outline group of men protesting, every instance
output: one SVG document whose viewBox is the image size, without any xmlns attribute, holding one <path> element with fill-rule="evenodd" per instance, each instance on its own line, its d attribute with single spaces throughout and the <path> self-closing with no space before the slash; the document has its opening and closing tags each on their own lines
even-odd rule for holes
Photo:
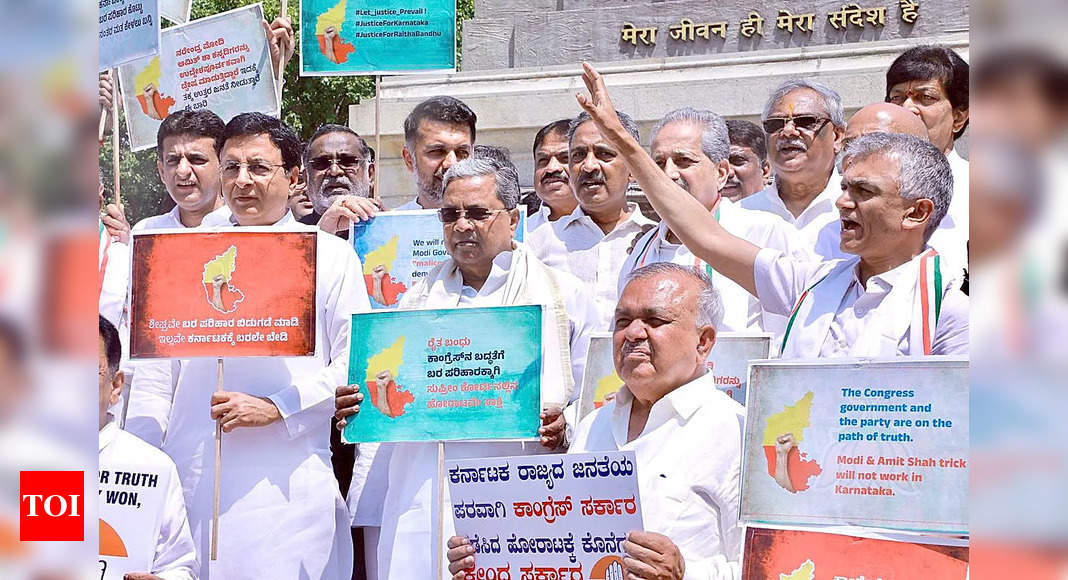
<svg viewBox="0 0 1068 580">
<path fill-rule="evenodd" d="M 476 113 L 454 97 L 434 97 L 417 105 L 405 121 L 403 159 L 415 182 L 417 197 L 398 209 L 437 209 L 449 258 L 401 297 L 400 309 L 535 304 L 543 306 L 540 440 L 527 442 L 454 441 L 444 445 L 446 459 L 621 450 L 634 450 L 645 531 L 632 531 L 624 544 L 624 578 L 739 578 L 742 535 L 738 520 L 744 408 L 715 387 L 704 365 L 720 331 L 772 332 L 783 358 L 919 356 L 968 353 L 968 298 L 960 289 L 967 265 L 967 164 L 952 149 L 968 120 L 968 65 L 948 47 L 922 46 L 903 53 L 888 70 L 885 101 L 863 107 L 847 123 L 838 93 L 818 83 L 798 79 L 783 83 L 766 102 L 761 127 L 691 107 L 670 112 L 655 126 L 646 150 L 632 117 L 614 109 L 601 75 L 585 64 L 578 116 L 546 125 L 533 139 L 534 190 L 543 205 L 527 219 L 526 243 L 515 241 L 521 192 L 517 170 L 498 149 L 476 147 Z M 322 126 L 305 144 L 282 121 L 256 112 L 239 115 L 225 124 L 210 111 L 176 112 L 162 121 L 157 142 L 159 176 L 176 205 L 171 212 L 142 220 L 131 229 L 318 226 L 315 357 L 226 358 L 224 392 L 215 392 L 217 363 L 203 359 L 123 363 L 131 379 L 123 434 L 109 413 L 122 384 L 120 337 L 122 310 L 101 311 L 101 457 L 121 445 L 153 465 L 174 463 L 181 490 L 170 495 L 154 566 L 143 578 L 349 578 L 354 565 L 372 579 L 465 577 L 477 558 L 469 541 L 451 532 L 448 490 L 438 492 L 436 443 L 360 444 L 352 466 L 331 467 L 331 417 L 341 429 L 366 399 L 359 385 L 347 385 L 351 315 L 371 309 L 360 260 L 341 234 L 385 210 L 374 194 L 374 154 L 362 137 L 343 125 Z M 624 384 L 612 400 L 580 421 L 575 410 L 592 332 L 611 332 L 614 365 Z M 216 423 L 222 424 L 227 465 L 221 487 L 219 559 L 209 564 L 214 470 L 212 454 Z M 658 225 L 626 197 L 636 183 L 661 219 Z M 112 206 L 107 223 L 116 247 L 129 238 Z M 440 525 L 448 542 L 438 553 L 428 549 Z M 108 268 L 129 269 L 128 260 L 109 259 Z M 337 483 L 352 478 L 345 498 Z"/>
</svg>

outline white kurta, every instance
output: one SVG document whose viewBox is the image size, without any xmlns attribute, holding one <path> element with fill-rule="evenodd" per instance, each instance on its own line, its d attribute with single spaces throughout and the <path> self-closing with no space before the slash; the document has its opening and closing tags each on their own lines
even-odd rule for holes
<svg viewBox="0 0 1068 580">
<path fill-rule="evenodd" d="M 668 231 L 666 223 L 662 222 L 657 228 L 646 233 L 635 245 L 634 251 L 628 256 L 619 274 L 618 290 L 621 294 L 631 272 L 641 267 L 659 262 L 670 262 L 681 265 L 701 268 L 709 274 L 720 293 L 724 311 L 723 321 L 718 331 L 767 331 L 779 336 L 785 330 L 786 317 L 761 310 L 758 300 L 730 279 L 710 268 L 683 245 L 669 243 L 666 236 Z M 747 210 L 724 198 L 715 212 L 721 225 L 731 234 L 746 240 L 759 247 L 776 249 L 788 255 L 804 256 L 797 243 L 793 229 L 780 218 L 767 212 Z"/>
<path fill-rule="evenodd" d="M 418 202 L 418 198 L 415 198 L 399 207 L 393 209 L 395 211 L 412 210 L 421 210 L 425 209 Z"/>
<path fill-rule="evenodd" d="M 745 412 L 742 406 L 717 389 L 710 373 L 675 389 L 656 402 L 651 409 L 644 430 L 632 441 L 627 441 L 633 395 L 624 386 L 613 402 L 596 410 L 580 423 L 568 453 L 634 450 L 644 529 L 665 535 L 677 545 L 685 561 L 685 580 L 740 579 L 743 531 L 739 524 L 741 451 Z"/>
<path fill-rule="evenodd" d="M 149 360 L 131 361 L 129 365 L 132 376 L 130 383 L 130 400 L 127 406 L 125 428 L 156 447 L 161 447 L 172 405 L 174 386 L 172 375 L 177 375 L 180 362 L 175 360 Z M 176 205 L 170 212 L 143 219 L 132 227 L 132 231 L 146 231 L 162 229 L 187 229 L 180 219 L 179 209 Z M 204 217 L 200 227 L 228 226 L 232 212 L 224 205 Z M 127 309 L 130 300 L 127 294 Z"/>
<path fill-rule="evenodd" d="M 619 273 L 629 253 L 645 227 L 656 225 L 653 221 L 644 216 L 636 204 L 629 204 L 631 213 L 607 234 L 579 206 L 570 214 L 528 235 L 528 244 L 540 260 L 548 266 L 568 271 L 585 284 L 587 294 L 592 294 L 596 315 L 596 331 L 609 331 L 618 297 L 618 285 Z"/>
<path fill-rule="evenodd" d="M 99 432 L 99 469 L 107 469 L 109 465 L 139 466 L 150 472 L 169 472 L 168 487 L 164 493 L 165 500 L 155 518 L 159 522 L 155 553 L 151 570 L 130 570 L 130 572 L 149 572 L 166 580 L 196 580 L 199 567 L 196 552 L 188 524 L 186 509 L 178 474 L 174 463 L 165 453 L 134 436 L 119 429 L 114 422 L 110 422 Z"/>
<path fill-rule="evenodd" d="M 945 257 L 955 276 L 968 267 L 967 245 L 969 238 L 969 163 L 958 155 L 954 149 L 947 157 L 953 174 L 954 185 L 952 201 L 946 215 L 940 223 L 938 228 L 932 235 L 928 243 Z"/>
<path fill-rule="evenodd" d="M 223 435 L 223 451 L 219 559 L 209 567 L 214 578 L 348 578 L 351 573 L 352 550 L 347 509 L 339 493 L 330 462 L 329 433 L 335 386 L 346 384 L 351 314 L 369 310 L 360 261 L 348 243 L 319 231 L 317 249 L 316 314 L 316 349 L 313 357 L 229 358 L 224 360 L 224 389 L 269 398 L 278 408 L 283 419 L 266 427 L 236 429 Z M 211 530 L 215 422 L 209 417 L 210 397 L 215 390 L 217 367 L 214 359 L 182 360 L 162 448 L 179 465 L 193 535 L 202 564 L 201 578 L 208 578 L 208 553 Z M 288 230 L 296 225 L 289 213 L 275 227 Z"/>
<path fill-rule="evenodd" d="M 840 216 L 835 204 L 841 193 L 841 179 L 837 171 L 833 170 L 823 191 L 796 217 L 788 209 L 780 196 L 777 181 L 755 194 L 745 198 L 739 202 L 742 208 L 772 213 L 779 216 L 798 231 L 798 241 L 802 248 L 818 258 L 825 260 L 849 257 L 839 248 L 840 230 Z"/>
<path fill-rule="evenodd" d="M 538 211 L 528 216 L 526 220 L 526 231 L 528 235 L 536 229 L 547 224 L 552 223 L 548 218 L 552 209 L 546 204 L 542 203 Z"/>
<path fill-rule="evenodd" d="M 387 474 L 371 473 L 370 480 L 386 475 L 388 479 L 383 506 L 382 525 L 378 556 L 379 576 L 381 580 L 412 580 L 433 577 L 435 532 L 440 514 L 433 509 L 437 502 L 437 443 L 387 443 L 380 446 L 379 454 L 391 453 Z M 450 296 L 442 298 L 428 289 L 427 281 L 421 282 L 405 295 L 399 307 L 406 308 L 419 301 L 419 294 L 429 295 L 424 307 L 469 307 L 501 305 L 515 252 L 504 252 L 496 257 L 489 277 L 479 292 L 456 281 L 459 276 L 451 259 L 438 268 L 452 272 L 458 276 L 446 276 Z M 555 277 L 569 321 L 571 372 L 576 385 L 581 383 L 592 320 L 581 285 L 577 280 L 563 272 L 554 271 Z M 446 459 L 524 455 L 547 452 L 538 442 L 451 442 L 444 445 Z M 543 343 L 542 402 L 548 403 L 573 400 L 578 394 L 578 388 L 567 394 L 560 386 L 559 369 L 545 363 L 560 356 L 548 351 Z M 444 540 L 454 534 L 447 486 L 442 500 Z M 543 336 L 556 332 L 554 317 L 547 308 L 543 317 Z M 547 280 L 529 280 L 528 284 L 545 286 Z M 440 271 L 435 270 L 428 279 L 433 281 Z M 449 578 L 446 563 L 443 567 L 445 578 Z M 531 268 L 531 276 L 537 275 L 538 268 Z M 444 563 L 444 548 L 440 552 Z"/>
<path fill-rule="evenodd" d="M 807 292 L 787 336 L 783 358 L 923 356 L 922 345 L 912 344 L 913 324 L 920 324 L 913 315 L 922 254 L 890 271 L 871 277 L 862 286 L 858 277 L 859 257 L 825 262 L 804 262 L 789 258 L 774 250 L 765 249 L 758 254 L 754 268 L 757 295 L 764 309 L 787 316 L 793 312 L 803 294 Z M 941 313 L 933 332 L 931 354 L 966 354 L 968 350 L 969 309 L 968 299 L 959 289 L 959 279 L 943 278 Z"/>
</svg>

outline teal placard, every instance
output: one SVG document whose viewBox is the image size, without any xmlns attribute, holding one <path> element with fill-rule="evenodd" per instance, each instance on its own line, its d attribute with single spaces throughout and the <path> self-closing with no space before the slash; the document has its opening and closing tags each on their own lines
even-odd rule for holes
<svg viewBox="0 0 1068 580">
<path fill-rule="evenodd" d="M 301 0 L 301 35 L 300 68 L 302 76 L 379 74 L 397 74 L 436 71 L 454 71 L 456 67 L 456 15 L 455 0 Z"/>
<path fill-rule="evenodd" d="M 473 308 L 420 310 L 383 310 L 352 315 L 349 384 L 360 384 L 364 397 L 360 412 L 347 422 L 342 440 L 352 442 L 535 439 L 540 425 L 541 305 Z"/>
</svg>

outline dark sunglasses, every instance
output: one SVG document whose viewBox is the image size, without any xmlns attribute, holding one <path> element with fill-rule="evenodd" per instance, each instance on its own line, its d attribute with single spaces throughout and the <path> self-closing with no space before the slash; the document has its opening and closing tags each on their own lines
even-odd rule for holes
<svg viewBox="0 0 1068 580">
<path fill-rule="evenodd" d="M 476 207 L 467 209 L 455 208 L 439 208 L 438 213 L 439 220 L 443 223 L 448 224 L 457 222 L 462 216 L 471 221 L 484 221 L 489 219 L 494 215 L 500 212 L 507 212 L 507 209 L 490 209 Z"/>
<path fill-rule="evenodd" d="M 365 160 L 355 155 L 342 154 L 335 157 L 331 156 L 322 156 L 314 158 L 309 161 L 309 166 L 318 171 L 323 171 L 328 169 L 335 163 L 344 170 L 358 169 Z"/>
<path fill-rule="evenodd" d="M 786 125 L 791 120 L 798 131 L 804 131 L 813 134 L 818 133 L 828 123 L 832 121 L 829 118 L 812 115 L 801 115 L 792 117 L 772 117 L 763 121 L 763 128 L 768 135 L 780 132 Z"/>
</svg>

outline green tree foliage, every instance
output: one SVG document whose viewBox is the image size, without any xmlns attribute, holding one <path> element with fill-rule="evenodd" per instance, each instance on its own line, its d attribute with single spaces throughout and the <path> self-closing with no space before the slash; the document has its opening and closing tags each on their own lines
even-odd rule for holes
<svg viewBox="0 0 1068 580">
<path fill-rule="evenodd" d="M 348 124 L 348 107 L 374 95 L 374 78 L 367 76 L 339 77 L 299 77 L 299 53 L 290 61 L 284 73 L 283 118 L 303 139 L 307 139 L 317 127 L 325 123 Z M 124 125 L 120 130 L 120 173 L 122 180 L 122 196 L 128 218 L 132 224 L 148 216 L 168 211 L 174 206 L 158 177 L 155 148 L 131 153 Z M 197 19 L 247 5 L 250 0 L 193 0 L 191 19 Z M 113 199 L 112 185 L 112 151 L 110 138 L 100 147 L 100 164 L 105 176 L 105 185 L 109 199 Z M 457 31 L 458 47 L 462 45 L 462 21 L 474 16 L 474 0 L 457 0 Z M 289 0 L 288 15 L 295 28 L 295 41 L 299 52 L 299 0 Z M 281 0 L 263 0 L 264 16 L 269 22 L 279 15 Z"/>
</svg>

